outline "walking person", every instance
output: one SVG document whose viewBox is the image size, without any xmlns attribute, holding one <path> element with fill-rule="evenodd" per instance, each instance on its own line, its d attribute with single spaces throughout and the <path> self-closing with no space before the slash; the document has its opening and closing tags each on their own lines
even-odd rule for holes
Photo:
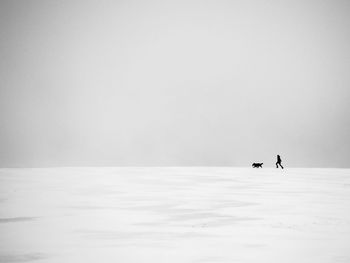
<svg viewBox="0 0 350 263">
<path fill-rule="evenodd" d="M 281 159 L 280 155 L 277 155 L 276 169 L 277 167 L 278 169 L 278 164 L 283 170 L 284 168 L 281 163 Z"/>
</svg>

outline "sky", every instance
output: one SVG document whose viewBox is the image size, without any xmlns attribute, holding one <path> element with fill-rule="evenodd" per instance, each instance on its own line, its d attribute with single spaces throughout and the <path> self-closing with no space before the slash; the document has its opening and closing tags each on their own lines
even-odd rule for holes
<svg viewBox="0 0 350 263">
<path fill-rule="evenodd" d="M 264 166 L 274 166 L 278 153 L 285 167 L 350 167 L 350 2 L 337 0 L 312 1 L 304 0 L 240 0 L 179 0 L 175 1 L 139 0 L 120 1 L 104 0 L 1 0 L 0 8 L 0 167 L 91 166 L 250 166 L 252 162 L 264 162 Z"/>
</svg>

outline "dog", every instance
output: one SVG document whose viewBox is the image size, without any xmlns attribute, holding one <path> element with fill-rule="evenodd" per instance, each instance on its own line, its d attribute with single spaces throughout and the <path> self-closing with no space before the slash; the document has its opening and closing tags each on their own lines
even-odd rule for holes
<svg viewBox="0 0 350 263">
<path fill-rule="evenodd" d="M 253 163 L 252 166 L 254 168 L 262 168 L 263 163 Z"/>
</svg>

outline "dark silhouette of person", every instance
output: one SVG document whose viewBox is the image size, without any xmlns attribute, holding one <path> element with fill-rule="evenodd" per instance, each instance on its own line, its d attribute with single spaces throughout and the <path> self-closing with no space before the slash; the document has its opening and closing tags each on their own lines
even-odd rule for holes
<svg viewBox="0 0 350 263">
<path fill-rule="evenodd" d="M 284 168 L 281 163 L 281 159 L 280 155 L 277 155 L 276 169 L 277 167 L 278 169 L 278 164 L 283 170 Z"/>
</svg>

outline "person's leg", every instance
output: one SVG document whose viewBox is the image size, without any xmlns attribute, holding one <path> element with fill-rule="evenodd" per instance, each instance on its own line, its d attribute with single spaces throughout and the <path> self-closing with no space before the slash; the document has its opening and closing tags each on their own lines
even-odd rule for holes
<svg viewBox="0 0 350 263">
<path fill-rule="evenodd" d="M 276 162 L 276 168 L 278 168 L 278 162 Z"/>
<path fill-rule="evenodd" d="M 281 164 L 280 162 L 280 164 L 281 168 L 284 169 L 284 168 Z"/>
</svg>

